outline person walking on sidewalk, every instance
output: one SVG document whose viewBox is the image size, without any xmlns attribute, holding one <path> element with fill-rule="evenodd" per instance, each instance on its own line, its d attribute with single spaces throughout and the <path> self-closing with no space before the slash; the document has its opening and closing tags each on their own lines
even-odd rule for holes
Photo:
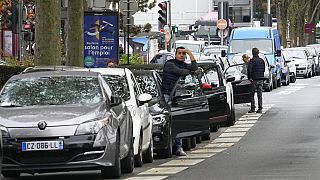
<svg viewBox="0 0 320 180">
<path fill-rule="evenodd" d="M 175 59 L 168 60 L 165 64 L 163 70 L 162 83 L 162 87 L 161 87 L 166 103 L 170 104 L 171 100 L 170 95 L 176 83 L 180 77 L 180 76 L 184 76 L 189 75 L 192 71 L 196 71 L 198 68 L 198 66 L 194 57 L 194 56 L 190 50 L 186 48 L 182 47 L 177 47 L 176 50 L 175 55 Z M 186 156 L 187 154 L 183 151 L 182 144 L 182 139 L 175 139 L 176 153 L 177 156 Z M 191 65 L 187 64 L 184 62 L 186 58 L 186 54 L 188 54 L 191 60 Z"/>
<path fill-rule="evenodd" d="M 258 56 L 259 52 L 260 51 L 256 48 L 253 48 L 252 51 L 253 58 L 250 61 L 248 67 L 248 79 L 251 80 L 252 84 L 251 97 L 251 110 L 247 113 L 254 113 L 255 111 L 255 101 L 254 94 L 255 96 L 255 91 L 257 91 L 258 101 L 258 111 L 257 109 L 256 113 L 262 113 L 262 90 L 264 77 L 265 67 L 265 63 L 263 59 L 262 59 Z"/>
</svg>

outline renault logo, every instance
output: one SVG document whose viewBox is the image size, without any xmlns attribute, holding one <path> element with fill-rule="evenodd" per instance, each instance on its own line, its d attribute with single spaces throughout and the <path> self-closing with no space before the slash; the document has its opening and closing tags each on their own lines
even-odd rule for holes
<svg viewBox="0 0 320 180">
<path fill-rule="evenodd" d="M 42 121 L 38 123 L 38 127 L 40 130 L 44 130 L 47 126 L 47 123 L 44 121 Z"/>
</svg>

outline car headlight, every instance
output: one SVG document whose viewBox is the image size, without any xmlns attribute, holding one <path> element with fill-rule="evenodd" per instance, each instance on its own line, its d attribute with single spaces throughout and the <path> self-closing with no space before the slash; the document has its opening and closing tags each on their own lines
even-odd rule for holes
<svg viewBox="0 0 320 180">
<path fill-rule="evenodd" d="M 162 114 L 157 115 L 153 116 L 153 124 L 156 125 L 164 123 L 166 119 L 166 116 Z"/>
<path fill-rule="evenodd" d="M 0 126 L 1 133 L 3 138 L 9 138 L 10 136 L 9 132 L 7 128 L 3 126 Z"/>
<path fill-rule="evenodd" d="M 100 130 L 107 125 L 108 121 L 107 119 L 102 119 L 104 120 L 97 120 L 83 123 L 79 125 L 76 131 L 75 135 L 80 135 L 93 134 L 97 134 L 99 131 Z"/>
</svg>

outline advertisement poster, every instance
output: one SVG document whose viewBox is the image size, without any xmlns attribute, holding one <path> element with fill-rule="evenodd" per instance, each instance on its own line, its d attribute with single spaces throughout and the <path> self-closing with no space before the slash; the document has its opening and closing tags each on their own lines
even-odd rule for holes
<svg viewBox="0 0 320 180">
<path fill-rule="evenodd" d="M 9 31 L 5 30 L 3 34 L 4 34 L 3 41 L 3 56 L 13 56 L 13 35 L 11 31 Z"/>
<path fill-rule="evenodd" d="M 101 68 L 108 67 L 108 64 L 111 62 L 118 65 L 119 55 L 119 50 L 118 46 L 119 42 L 119 38 L 118 13 L 116 12 L 85 12 L 84 19 L 84 67 L 91 68 Z"/>
</svg>

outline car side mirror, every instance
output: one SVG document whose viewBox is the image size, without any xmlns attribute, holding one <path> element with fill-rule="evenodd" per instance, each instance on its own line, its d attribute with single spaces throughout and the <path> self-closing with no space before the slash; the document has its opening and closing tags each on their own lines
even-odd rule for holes
<svg viewBox="0 0 320 180">
<path fill-rule="evenodd" d="M 226 57 L 226 50 L 221 50 L 221 57 Z"/>
<path fill-rule="evenodd" d="M 235 81 L 235 77 L 231 75 L 229 75 L 226 77 L 226 81 L 229 82 Z"/>
<path fill-rule="evenodd" d="M 121 97 L 116 95 L 112 95 L 111 97 L 110 106 L 112 107 L 120 105 L 122 102 L 123 101 Z"/>
<path fill-rule="evenodd" d="M 152 96 L 150 94 L 144 93 L 142 94 L 140 94 L 138 98 L 139 105 L 144 105 L 146 103 L 150 102 L 152 100 Z"/>
</svg>

